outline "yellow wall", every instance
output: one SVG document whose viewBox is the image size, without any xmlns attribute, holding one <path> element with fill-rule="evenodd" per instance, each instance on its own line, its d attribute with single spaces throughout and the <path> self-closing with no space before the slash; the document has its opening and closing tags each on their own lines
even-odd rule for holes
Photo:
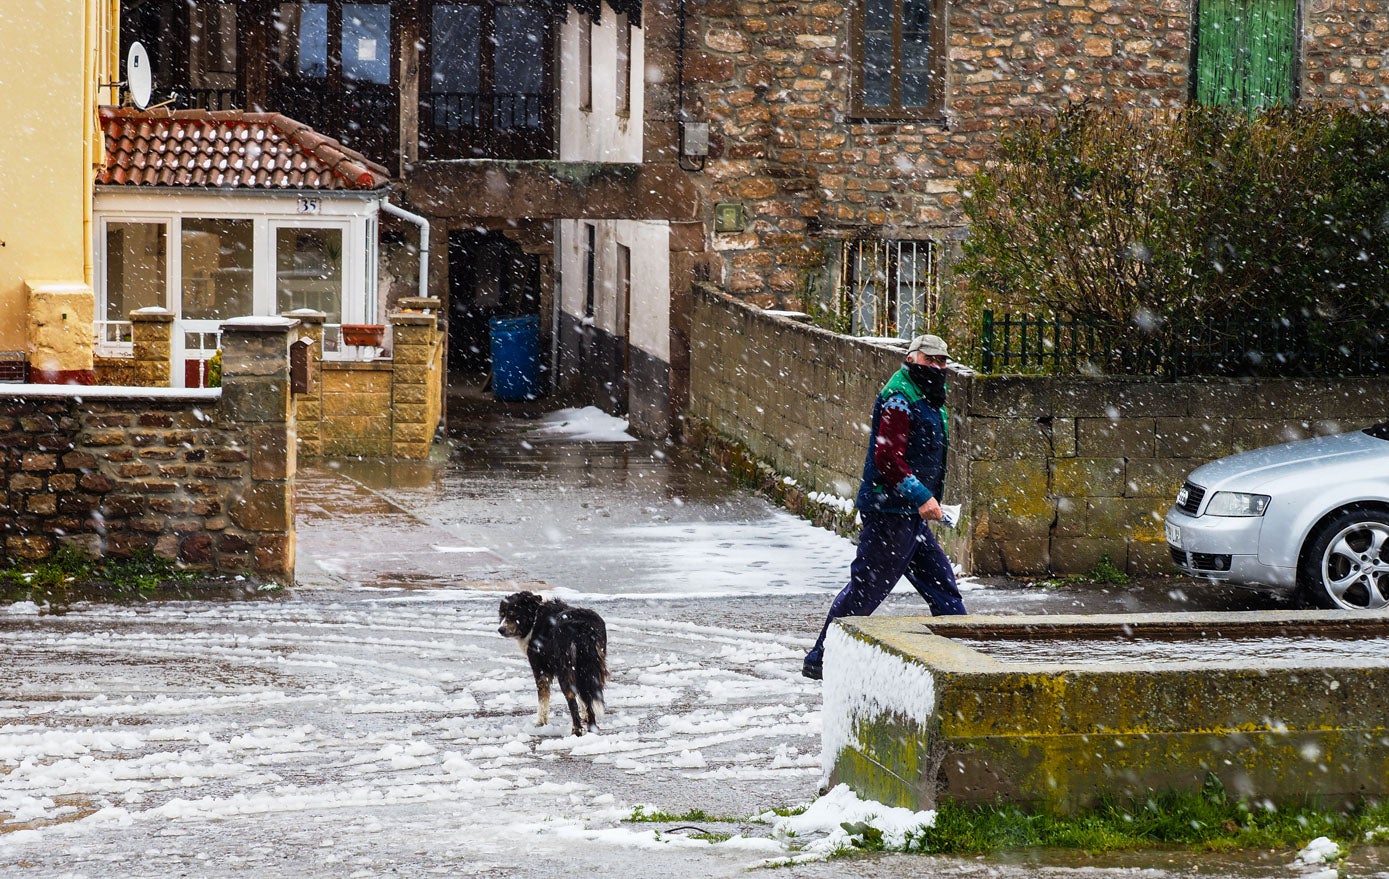
<svg viewBox="0 0 1389 879">
<path fill-rule="evenodd" d="M 98 90 L 97 84 L 115 79 L 117 47 L 116 0 L 53 3 L 45 0 L 7 0 L 4 17 L 8 25 L 0 28 L 0 118 L 7 120 L 0 128 L 0 350 L 25 350 L 29 326 L 26 284 L 91 285 L 91 246 L 90 224 L 93 170 L 102 157 L 95 108 L 98 101 L 110 102 L 111 89 Z"/>
</svg>

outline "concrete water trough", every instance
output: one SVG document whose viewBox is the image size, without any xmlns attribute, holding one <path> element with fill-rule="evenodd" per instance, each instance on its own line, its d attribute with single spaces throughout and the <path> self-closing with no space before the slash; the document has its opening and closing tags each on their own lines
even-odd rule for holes
<svg viewBox="0 0 1389 879">
<path fill-rule="evenodd" d="M 1004 802 L 1064 812 L 1092 806 L 1104 795 L 1126 802 L 1167 790 L 1196 790 L 1213 773 L 1233 796 L 1277 804 L 1313 800 L 1332 807 L 1389 797 L 1389 615 L 1282 611 L 1243 613 L 914 618 L 845 618 L 832 628 L 826 652 L 823 717 L 825 768 L 830 784 L 846 783 L 861 796 L 922 811 L 945 799 L 968 804 Z"/>
</svg>

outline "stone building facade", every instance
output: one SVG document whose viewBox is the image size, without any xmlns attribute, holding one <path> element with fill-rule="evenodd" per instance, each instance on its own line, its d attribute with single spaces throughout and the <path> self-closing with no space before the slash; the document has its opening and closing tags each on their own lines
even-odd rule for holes
<svg viewBox="0 0 1389 879">
<path fill-rule="evenodd" d="M 716 277 L 731 292 L 765 305 L 795 306 L 814 273 L 833 263 L 836 242 L 866 237 L 944 241 L 939 268 L 948 263 L 949 242 L 962 236 L 961 190 L 1011 123 L 1082 101 L 1141 110 L 1180 106 L 1195 97 L 1200 0 L 1065 0 L 1012 3 L 926 2 L 942 24 L 939 76 L 933 82 L 939 107 L 898 119 L 874 119 L 855 111 L 856 67 L 856 17 L 871 0 L 692 0 L 685 84 L 697 97 L 695 112 L 711 122 L 710 154 L 702 181 L 707 225 L 718 203 L 741 204 L 747 223 L 741 231 L 710 231 Z M 1310 0 L 1296 5 L 1292 99 L 1377 108 L 1389 106 L 1389 78 L 1382 59 L 1389 44 L 1389 12 L 1372 0 Z"/>
</svg>

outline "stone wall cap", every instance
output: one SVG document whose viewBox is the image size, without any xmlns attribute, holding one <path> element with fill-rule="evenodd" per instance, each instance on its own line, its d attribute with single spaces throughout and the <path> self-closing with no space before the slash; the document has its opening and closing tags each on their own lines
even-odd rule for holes
<svg viewBox="0 0 1389 879">
<path fill-rule="evenodd" d="M 327 314 L 322 311 L 310 308 L 302 308 L 283 313 L 281 317 L 292 319 L 296 319 L 302 322 L 313 322 L 320 323 L 325 322 L 327 318 Z"/>
<path fill-rule="evenodd" d="M 243 316 L 222 321 L 220 327 L 224 333 L 229 330 L 239 332 L 281 332 L 291 329 L 300 323 L 297 319 L 289 317 L 273 316 Z"/>
<path fill-rule="evenodd" d="M 18 383 L 14 384 L 0 384 L 0 398 L 57 398 L 102 399 L 218 401 L 222 395 L 222 388 L 192 388 L 144 387 L 101 385 L 61 385 Z"/>
<path fill-rule="evenodd" d="M 389 317 L 390 322 L 395 325 L 433 325 L 437 321 L 436 315 L 418 312 L 393 312 Z"/>
<path fill-rule="evenodd" d="M 171 322 L 174 318 L 174 314 L 171 310 L 158 306 L 146 306 L 130 312 L 131 321 L 162 322 Z"/>
</svg>

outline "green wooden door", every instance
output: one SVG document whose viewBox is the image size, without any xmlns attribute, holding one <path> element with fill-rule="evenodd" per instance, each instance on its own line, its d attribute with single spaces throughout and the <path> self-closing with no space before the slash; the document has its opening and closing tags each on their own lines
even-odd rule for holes
<svg viewBox="0 0 1389 879">
<path fill-rule="evenodd" d="M 1279 104 L 1291 106 L 1293 95 L 1297 26 L 1297 0 L 1199 0 L 1197 19 L 1196 97 L 1198 103 L 1252 110 Z"/>
</svg>

